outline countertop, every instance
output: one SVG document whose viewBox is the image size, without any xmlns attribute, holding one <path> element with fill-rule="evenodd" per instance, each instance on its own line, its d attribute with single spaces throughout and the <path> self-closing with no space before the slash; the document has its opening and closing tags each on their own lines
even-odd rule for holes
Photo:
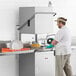
<svg viewBox="0 0 76 76">
<path fill-rule="evenodd" d="M 23 54 L 31 53 L 38 52 L 52 52 L 53 54 L 53 49 L 33 49 L 31 50 L 21 51 L 9 52 L 4 53 L 0 53 L 1 57 L 3 55 L 10 55 Z"/>
<path fill-rule="evenodd" d="M 33 49 L 31 50 L 21 51 L 9 52 L 4 53 L 0 53 L 0 55 L 11 55 L 20 54 L 24 54 L 37 52 L 49 52 L 54 53 L 54 50 L 56 49 Z M 76 46 L 72 46 L 72 48 L 71 46 L 72 50 L 76 50 Z"/>
</svg>

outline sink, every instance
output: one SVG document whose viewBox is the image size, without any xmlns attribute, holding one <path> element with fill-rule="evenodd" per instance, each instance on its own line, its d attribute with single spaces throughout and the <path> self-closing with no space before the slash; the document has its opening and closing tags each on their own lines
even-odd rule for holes
<svg viewBox="0 0 76 76">
<path fill-rule="evenodd" d="M 42 52 L 53 51 L 53 48 L 40 48 L 35 50 L 36 51 Z"/>
</svg>

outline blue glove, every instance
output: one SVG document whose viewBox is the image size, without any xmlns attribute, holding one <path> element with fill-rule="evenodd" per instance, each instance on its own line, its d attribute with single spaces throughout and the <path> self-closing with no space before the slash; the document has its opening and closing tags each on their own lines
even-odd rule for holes
<svg viewBox="0 0 76 76">
<path fill-rule="evenodd" d="M 55 46 L 51 44 L 47 46 L 45 47 L 47 48 L 53 48 Z"/>
</svg>

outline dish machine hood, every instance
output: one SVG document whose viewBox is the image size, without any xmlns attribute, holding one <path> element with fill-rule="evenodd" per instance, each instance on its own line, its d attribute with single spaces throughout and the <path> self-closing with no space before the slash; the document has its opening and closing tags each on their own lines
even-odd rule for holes
<svg viewBox="0 0 76 76">
<path fill-rule="evenodd" d="M 51 7 L 20 7 L 19 10 L 19 29 L 18 27 L 19 33 L 19 38 L 21 41 L 21 34 L 34 34 L 35 35 L 35 39 L 37 42 L 37 34 L 50 34 L 48 33 L 52 34 L 53 32 L 53 16 L 54 16 L 57 14 L 51 11 Z"/>
</svg>

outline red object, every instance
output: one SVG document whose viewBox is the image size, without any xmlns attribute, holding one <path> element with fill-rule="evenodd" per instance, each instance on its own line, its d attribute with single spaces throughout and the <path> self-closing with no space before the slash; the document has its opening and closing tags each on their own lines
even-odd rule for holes
<svg viewBox="0 0 76 76">
<path fill-rule="evenodd" d="M 31 49 L 29 48 L 24 48 L 16 50 L 12 50 L 9 48 L 2 48 L 2 53 L 9 52 L 21 51 L 26 51 Z"/>
<path fill-rule="evenodd" d="M 8 52 L 12 52 L 12 50 L 8 48 L 2 48 L 2 53 Z"/>
<path fill-rule="evenodd" d="M 31 49 L 29 48 L 21 48 L 23 49 L 13 50 L 14 51 L 26 51 Z"/>
<path fill-rule="evenodd" d="M 31 50 L 30 49 L 30 48 L 22 48 L 21 51 Z"/>
<path fill-rule="evenodd" d="M 44 59 L 49 59 L 47 57 Z"/>
</svg>

